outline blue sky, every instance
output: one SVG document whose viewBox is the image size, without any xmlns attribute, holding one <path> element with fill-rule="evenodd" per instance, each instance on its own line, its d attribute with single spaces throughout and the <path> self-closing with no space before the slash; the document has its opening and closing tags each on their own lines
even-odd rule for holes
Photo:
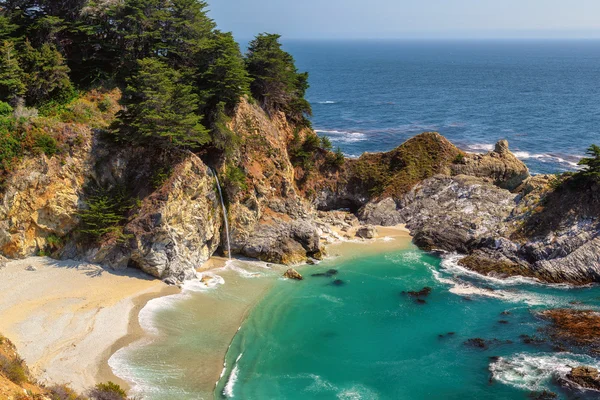
<svg viewBox="0 0 600 400">
<path fill-rule="evenodd" d="M 459 38 L 600 38 L 600 0 L 208 0 L 210 13 L 222 30 L 233 31 L 239 40 L 245 40 L 260 32 L 273 32 L 282 34 L 287 38 Z"/>
</svg>

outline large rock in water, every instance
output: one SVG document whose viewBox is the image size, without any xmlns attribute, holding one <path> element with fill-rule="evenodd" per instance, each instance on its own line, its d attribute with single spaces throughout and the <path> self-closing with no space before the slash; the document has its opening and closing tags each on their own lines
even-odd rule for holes
<svg viewBox="0 0 600 400">
<path fill-rule="evenodd" d="M 303 280 L 303 278 L 301 274 L 294 269 L 290 268 L 285 272 L 283 276 L 286 278 L 296 280 Z"/>
<path fill-rule="evenodd" d="M 566 375 L 566 379 L 584 388 L 593 390 L 600 391 L 600 376 L 599 372 L 596 368 L 585 366 L 581 366 L 572 368 L 571 372 Z"/>
<path fill-rule="evenodd" d="M 362 226 L 364 227 L 360 227 L 357 231 L 355 235 L 363 239 L 372 239 L 376 238 L 378 234 L 376 228 L 372 226 Z"/>
</svg>

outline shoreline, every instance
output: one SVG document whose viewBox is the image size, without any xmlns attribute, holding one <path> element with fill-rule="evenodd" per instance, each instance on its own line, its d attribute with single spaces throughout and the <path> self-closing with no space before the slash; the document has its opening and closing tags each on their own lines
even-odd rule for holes
<svg viewBox="0 0 600 400">
<path fill-rule="evenodd" d="M 128 391 L 132 389 L 132 383 L 116 375 L 108 362 L 118 351 L 152 335 L 143 328 L 140 322 L 140 313 L 151 300 L 184 293 L 181 289 L 167 285 L 136 270 L 112 271 L 95 265 L 73 261 L 59 261 L 42 257 L 31 257 L 23 260 L 10 261 L 0 273 L 4 278 L 0 284 L 0 332 L 11 338 L 37 378 L 43 383 L 68 384 L 81 393 L 98 383 L 113 381 Z M 213 391 L 220 379 L 227 351 L 236 333 L 254 307 L 259 302 L 288 267 L 274 265 L 270 271 L 271 276 L 265 279 L 250 279 L 240 276 L 237 270 L 225 268 L 228 260 L 220 257 L 212 257 L 197 270 L 203 273 L 224 275 L 227 281 L 223 286 L 234 296 L 244 295 L 244 300 L 233 306 L 224 300 L 208 296 L 200 301 L 206 305 L 197 318 L 215 318 L 210 311 L 221 306 L 225 311 L 219 321 L 215 322 L 219 330 L 219 344 L 212 350 L 208 344 L 207 372 L 202 377 Z M 325 246 L 330 258 L 346 258 L 359 257 L 367 253 L 405 249 L 411 246 L 411 237 L 403 226 L 376 227 L 379 233 L 377 238 L 369 240 L 354 238 L 353 231 L 345 233 L 346 239 L 330 241 Z M 233 259 L 247 266 L 262 262 Z M 23 290 L 28 287 L 36 288 L 23 297 Z M 294 266 L 301 270 L 305 264 Z M 227 339 L 224 347 L 223 336 Z M 259 267 L 257 275 L 262 273 Z"/>
<path fill-rule="evenodd" d="M 162 296 L 173 289 L 137 270 L 112 271 L 93 264 L 66 260 L 60 261 L 44 257 L 31 257 L 9 262 L 0 271 L 0 331 L 16 345 L 19 353 L 27 363 L 33 375 L 43 384 L 67 384 L 79 392 L 84 392 L 98 383 L 114 379 L 114 375 L 108 373 L 107 354 L 131 332 L 135 332 L 137 310 L 142 308 L 149 299 Z"/>
<path fill-rule="evenodd" d="M 271 265 L 267 272 L 255 265 L 266 263 L 254 260 L 233 259 L 230 265 L 227 259 L 220 257 L 212 257 L 196 271 L 201 273 L 216 274 L 226 282 L 214 289 L 205 289 L 200 291 L 190 290 L 181 292 L 191 295 L 181 299 L 180 310 L 186 310 L 193 304 L 194 318 L 200 321 L 211 320 L 211 327 L 199 332 L 198 340 L 204 344 L 201 353 L 194 355 L 204 360 L 204 370 L 196 376 L 196 384 L 202 391 L 196 395 L 211 396 L 221 379 L 225 367 L 226 355 L 239 329 L 253 309 L 265 296 L 289 266 Z M 326 245 L 328 259 L 346 259 L 364 256 L 366 254 L 408 249 L 412 247 L 411 237 L 408 231 L 403 225 L 391 227 L 376 227 L 379 234 L 377 238 L 368 240 L 352 237 L 357 227 L 345 233 L 346 237 L 352 234 L 351 239 L 337 240 Z M 141 329 L 142 335 L 129 336 L 126 340 L 115 343 L 110 359 L 119 351 L 140 339 L 147 338 L 154 341 L 155 348 L 163 350 L 164 337 L 156 336 Z M 118 380 L 131 390 L 131 384 L 124 379 L 135 377 L 131 375 Z M 240 275 L 240 271 L 235 269 L 240 265 L 244 267 L 246 273 Z M 293 266 L 302 272 L 302 268 L 308 264 Z M 139 313 L 143 307 L 137 313 L 136 323 L 139 327 Z M 165 360 L 166 364 L 177 357 L 171 354 L 172 359 Z M 213 314 L 216 309 L 220 311 L 217 315 Z M 174 347 L 173 352 L 177 353 L 178 349 Z M 258 278 L 252 280 L 252 275 Z"/>
</svg>

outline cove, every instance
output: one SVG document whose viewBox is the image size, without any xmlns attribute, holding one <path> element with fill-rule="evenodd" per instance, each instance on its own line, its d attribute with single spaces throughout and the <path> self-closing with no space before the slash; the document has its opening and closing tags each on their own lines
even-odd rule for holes
<svg viewBox="0 0 600 400">
<path fill-rule="evenodd" d="M 568 366 L 583 364 L 598 367 L 600 360 L 574 350 L 557 352 L 549 342 L 539 343 L 526 339 L 539 337 L 547 324 L 535 314 L 540 310 L 559 307 L 583 307 L 597 309 L 600 305 L 599 287 L 573 288 L 566 286 L 545 286 L 519 278 L 504 281 L 480 276 L 462 269 L 456 263 L 456 257 L 444 257 L 410 249 L 354 258 L 342 261 L 328 260 L 317 266 L 301 268 L 305 281 L 278 280 L 245 321 L 232 343 L 226 358 L 226 369 L 214 392 L 215 398 L 266 399 L 481 399 L 523 399 L 545 390 L 554 392 L 561 398 L 594 398 L 595 393 L 566 391 L 557 385 L 556 379 L 568 372 Z M 323 273 L 333 268 L 338 271 L 333 277 Z M 431 287 L 430 293 L 408 293 Z"/>
</svg>

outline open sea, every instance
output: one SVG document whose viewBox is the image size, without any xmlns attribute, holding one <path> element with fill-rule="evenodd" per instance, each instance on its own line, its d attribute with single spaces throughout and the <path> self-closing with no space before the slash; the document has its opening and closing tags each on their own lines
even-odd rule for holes
<svg viewBox="0 0 600 400">
<path fill-rule="evenodd" d="M 284 48 L 293 54 L 300 70 L 309 72 L 311 85 L 307 97 L 313 107 L 313 126 L 321 134 L 328 135 L 347 155 L 358 156 L 366 151 L 372 152 L 390 150 L 409 138 L 424 131 L 438 131 L 463 149 L 473 151 L 488 151 L 498 139 L 507 139 L 516 155 L 528 164 L 533 173 L 551 173 L 573 169 L 590 144 L 600 142 L 600 41 L 499 41 L 286 41 Z"/>
<path fill-rule="evenodd" d="M 564 390 L 555 383 L 575 365 L 600 366 L 600 359 L 573 347 L 556 352 L 551 343 L 525 343 L 523 335 L 540 337 L 547 325 L 536 313 L 547 308 L 568 307 L 600 310 L 600 287 L 573 288 L 565 285 L 545 286 L 530 280 L 515 278 L 504 281 L 480 276 L 459 267 L 456 256 L 430 254 L 412 247 L 323 261 L 320 265 L 300 267 L 306 279 L 300 282 L 281 279 L 282 270 L 256 262 L 234 261 L 214 273 L 212 284 L 188 282 L 181 295 L 153 300 L 141 313 L 140 320 L 149 337 L 116 353 L 109 362 L 116 374 L 132 383 L 133 393 L 147 400 L 232 398 L 248 400 L 291 399 L 390 399 L 411 400 L 434 399 L 527 399 L 533 392 L 553 391 L 561 399 L 598 399 L 597 393 Z M 600 143 L 598 120 L 600 108 L 600 41 L 425 42 L 289 42 L 284 47 L 294 55 L 300 70 L 309 70 L 311 87 L 308 96 L 313 106 L 313 126 L 349 155 L 388 150 L 422 131 L 436 130 L 467 151 L 488 151 L 498 139 L 508 139 L 512 150 L 536 173 L 552 173 L 574 169 L 590 143 Z M 405 293 L 430 287 L 431 293 L 418 299 Z M 468 345 L 473 338 L 483 339 L 486 348 Z M 228 349 L 225 361 L 211 349 Z M 331 269 L 338 271 L 333 276 L 311 276 Z"/>
</svg>

